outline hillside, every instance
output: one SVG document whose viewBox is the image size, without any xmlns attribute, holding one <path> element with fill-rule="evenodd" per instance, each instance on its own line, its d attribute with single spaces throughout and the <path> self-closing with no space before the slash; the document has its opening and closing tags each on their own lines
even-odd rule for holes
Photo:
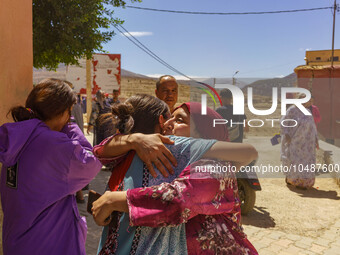
<svg viewBox="0 0 340 255">
<path fill-rule="evenodd" d="M 33 83 L 37 83 L 43 79 L 47 78 L 51 78 L 66 79 L 66 72 L 67 68 L 64 64 L 60 64 L 56 71 L 49 71 L 44 68 L 40 69 L 37 69 L 33 68 Z M 145 79 L 148 80 L 157 80 L 157 78 L 153 78 L 148 76 L 136 73 L 123 69 L 121 69 L 121 77 L 124 78 Z M 208 84 L 212 86 L 214 82 L 214 78 L 197 78 L 194 80 Z M 231 78 L 217 78 L 216 77 L 215 82 L 221 84 L 225 83 L 226 84 L 231 84 L 232 82 Z M 178 83 L 187 85 L 192 86 L 198 86 L 197 82 L 188 80 L 178 80 Z M 242 88 L 251 82 L 246 82 L 246 79 L 243 79 L 243 81 L 239 80 L 237 80 L 236 85 L 241 88 Z"/>
<path fill-rule="evenodd" d="M 56 71 L 49 71 L 44 68 L 40 69 L 33 68 L 33 83 L 36 84 L 40 82 L 42 80 L 46 78 L 53 78 L 62 79 L 66 79 L 66 66 L 62 64 L 60 64 Z"/>
<path fill-rule="evenodd" d="M 139 74 L 123 69 L 121 69 L 121 77 L 131 78 L 142 79 L 154 79 L 156 78 L 152 78 L 144 75 Z"/>
<path fill-rule="evenodd" d="M 44 68 L 40 69 L 33 69 L 33 83 L 37 83 L 43 79 L 48 78 L 66 79 L 66 71 L 67 67 L 65 65 L 61 64 L 60 64 L 56 71 L 49 71 Z M 146 79 L 154 79 L 147 76 L 139 74 L 123 69 L 121 69 L 121 74 L 122 78 L 127 78 Z"/>
<path fill-rule="evenodd" d="M 272 96 L 272 89 L 273 87 L 277 87 L 279 92 L 281 87 L 291 87 L 296 86 L 297 78 L 296 74 L 292 73 L 282 78 L 267 79 L 261 80 L 256 81 L 246 86 L 242 89 L 245 93 L 246 92 L 248 87 L 252 87 L 253 88 L 253 92 L 255 95 L 268 96 Z"/>
</svg>

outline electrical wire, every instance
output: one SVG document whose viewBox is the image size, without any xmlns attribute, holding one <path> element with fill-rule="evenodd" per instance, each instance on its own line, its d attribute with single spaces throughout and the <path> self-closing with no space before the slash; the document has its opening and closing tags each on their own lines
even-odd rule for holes
<svg viewBox="0 0 340 255">
<path fill-rule="evenodd" d="M 176 73 L 181 75 L 191 80 L 192 80 L 191 78 L 175 68 L 162 59 L 152 51 L 135 37 L 127 30 L 120 24 L 117 24 L 126 32 L 124 33 L 119 29 L 116 27 L 119 32 L 120 32 L 128 39 L 145 52 L 150 56 L 160 63 Z M 130 38 L 132 38 L 136 41 L 134 41 Z M 129 36 L 125 35 L 128 34 Z"/>
<path fill-rule="evenodd" d="M 161 9 L 149 8 L 133 6 L 126 5 L 125 7 L 128 8 L 142 10 L 150 11 L 163 12 L 173 13 L 182 14 L 204 15 L 255 15 L 270 14 L 291 13 L 301 12 L 314 11 L 330 9 L 331 9 L 335 8 L 333 6 L 329 7 L 324 7 L 314 8 L 304 9 L 288 10 L 270 11 L 250 12 L 209 12 L 189 11 L 169 10 Z"/>
<path fill-rule="evenodd" d="M 238 15 L 261 14 L 271 14 L 284 13 L 301 12 L 321 10 L 329 9 L 333 10 L 333 6 L 329 7 L 323 7 L 306 9 L 288 10 L 275 11 L 259 12 L 241 12 L 243 13 L 235 12 L 226 13 L 220 12 L 221 13 L 213 12 L 196 12 L 186 11 L 166 10 L 162 9 L 146 8 L 126 5 L 125 7 L 128 8 L 151 11 L 165 12 L 185 14 L 193 14 L 216 15 Z M 192 81 L 202 84 L 202 83 L 195 80 L 186 75 L 169 64 L 158 56 L 142 43 L 128 31 L 120 24 L 115 25 L 117 30 L 134 44 L 150 56 L 163 65 L 174 72 L 183 76 Z M 117 26 L 121 26 L 121 29 L 125 31 L 125 33 L 120 30 Z M 134 40 L 130 39 L 133 38 Z"/>
<path fill-rule="evenodd" d="M 196 83 L 204 86 L 207 87 L 212 90 L 219 100 L 219 101 L 222 106 L 222 102 L 217 92 L 214 88 L 207 84 L 197 81 L 194 79 L 186 75 L 180 71 L 173 67 L 158 56 L 136 38 L 129 32 L 120 24 L 115 25 L 115 27 L 118 31 L 134 44 L 150 56 L 160 63 L 174 72 L 183 76 L 192 81 Z M 122 30 L 119 29 L 118 26 L 122 28 Z M 127 33 L 123 33 L 122 31 L 123 30 Z M 134 40 L 130 39 L 133 38 Z M 128 34 L 129 36 L 126 35 Z M 216 104 L 215 100 L 214 101 Z"/>
</svg>

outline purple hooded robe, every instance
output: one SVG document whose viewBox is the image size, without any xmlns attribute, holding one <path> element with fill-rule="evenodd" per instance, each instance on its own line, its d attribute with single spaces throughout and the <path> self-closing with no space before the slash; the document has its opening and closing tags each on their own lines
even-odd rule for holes
<svg viewBox="0 0 340 255">
<path fill-rule="evenodd" d="M 0 127 L 0 161 L 2 165 L 0 186 L 2 206 L 4 214 L 3 227 L 3 250 L 5 255 L 10 254 L 24 254 L 72 255 L 85 254 L 85 245 L 87 228 L 85 218 L 79 215 L 74 194 L 90 182 L 101 169 L 101 164 L 91 152 L 92 148 L 76 124 L 67 124 L 61 132 L 53 131 L 43 122 L 37 119 L 5 124 Z"/>
</svg>

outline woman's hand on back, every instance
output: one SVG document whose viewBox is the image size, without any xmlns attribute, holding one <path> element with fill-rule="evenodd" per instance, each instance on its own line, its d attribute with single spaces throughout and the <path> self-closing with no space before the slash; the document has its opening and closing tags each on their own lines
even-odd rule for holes
<svg viewBox="0 0 340 255">
<path fill-rule="evenodd" d="M 129 139 L 132 147 L 140 158 L 146 165 L 150 172 L 150 174 L 154 177 L 158 176 L 155 171 L 154 166 L 160 171 L 163 176 L 168 177 L 168 172 L 173 175 L 174 171 L 172 165 L 175 166 L 178 164 L 175 158 L 169 150 L 164 144 L 174 144 L 174 141 L 167 137 L 160 134 L 151 134 L 147 135 L 139 133 L 136 133 L 131 135 Z"/>
<path fill-rule="evenodd" d="M 140 158 L 146 165 L 150 172 L 153 177 L 156 177 L 157 175 L 155 171 L 154 166 L 160 171 L 163 176 L 168 177 L 168 172 L 173 175 L 174 171 L 172 165 L 175 166 L 178 164 L 175 158 L 169 150 L 164 144 L 174 144 L 174 141 L 173 141 L 167 137 L 160 134 L 152 134 L 132 133 L 134 134 L 122 135 L 117 135 L 103 145 L 101 150 L 97 150 L 97 156 L 101 158 L 108 158 L 125 155 L 128 151 L 135 150 L 137 154 Z"/>
</svg>

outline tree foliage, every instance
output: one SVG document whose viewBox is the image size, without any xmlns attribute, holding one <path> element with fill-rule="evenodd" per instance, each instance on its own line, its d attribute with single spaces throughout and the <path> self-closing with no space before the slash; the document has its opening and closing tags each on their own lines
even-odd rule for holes
<svg viewBox="0 0 340 255">
<path fill-rule="evenodd" d="M 56 69 L 60 63 L 71 64 L 78 64 L 77 59 L 84 57 L 91 58 L 93 51 L 102 51 L 102 43 L 108 42 L 114 34 L 113 26 L 118 23 L 122 23 L 123 21 L 114 17 L 113 7 L 124 7 L 126 2 L 122 0 L 33 0 L 33 62 L 35 68 L 40 68 L 45 67 L 48 69 Z M 131 2 L 142 1 L 140 0 L 131 0 Z"/>
</svg>

